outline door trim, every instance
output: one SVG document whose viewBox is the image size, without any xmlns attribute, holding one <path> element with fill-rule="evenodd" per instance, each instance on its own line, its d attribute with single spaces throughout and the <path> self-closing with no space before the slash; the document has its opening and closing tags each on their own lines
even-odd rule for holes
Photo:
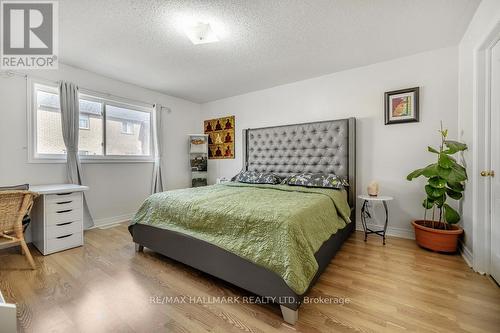
<svg viewBox="0 0 500 333">
<path fill-rule="evenodd" d="M 481 44 L 474 50 L 473 89 L 473 156 L 472 176 L 473 208 L 473 260 L 472 265 L 474 270 L 480 273 L 490 273 L 491 244 L 491 177 L 480 177 L 480 170 L 491 170 L 491 137 L 490 133 L 491 123 L 491 107 L 490 103 L 491 87 L 491 55 L 492 49 L 500 39 L 500 22 L 498 22 L 488 31 L 490 31 Z"/>
</svg>

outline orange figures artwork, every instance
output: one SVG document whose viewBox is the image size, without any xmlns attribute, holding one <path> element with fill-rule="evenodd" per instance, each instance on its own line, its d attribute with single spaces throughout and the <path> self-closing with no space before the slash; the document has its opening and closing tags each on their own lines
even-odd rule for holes
<svg viewBox="0 0 500 333">
<path fill-rule="evenodd" d="M 204 121 L 204 133 L 208 135 L 208 159 L 234 159 L 235 119 L 234 115 L 227 117 L 219 118 Z"/>
</svg>

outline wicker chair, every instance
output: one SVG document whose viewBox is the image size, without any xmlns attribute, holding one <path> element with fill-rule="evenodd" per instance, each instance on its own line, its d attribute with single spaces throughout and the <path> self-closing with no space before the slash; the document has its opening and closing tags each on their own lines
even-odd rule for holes
<svg viewBox="0 0 500 333">
<path fill-rule="evenodd" d="M 24 238 L 22 223 L 23 218 L 31 209 L 37 194 L 33 192 L 15 190 L 17 191 L 0 191 L 0 248 L 11 247 L 11 246 L 20 245 L 23 253 L 26 257 L 33 269 L 35 269 L 35 264 Z"/>
</svg>

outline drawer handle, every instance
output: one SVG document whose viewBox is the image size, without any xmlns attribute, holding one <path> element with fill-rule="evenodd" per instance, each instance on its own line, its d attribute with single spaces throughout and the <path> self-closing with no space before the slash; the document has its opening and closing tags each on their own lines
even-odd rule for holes
<svg viewBox="0 0 500 333">
<path fill-rule="evenodd" d="M 73 211 L 71 210 L 73 209 L 69 209 L 65 210 L 57 211 L 55 212 L 59 214 L 60 213 L 65 213 Z"/>
<path fill-rule="evenodd" d="M 63 204 L 68 204 L 74 202 L 72 201 L 65 201 L 61 202 L 57 202 L 56 204 L 60 205 Z"/>
<path fill-rule="evenodd" d="M 74 234 L 70 234 L 68 235 L 56 237 L 57 239 L 61 239 L 69 237 L 73 235 Z"/>
<path fill-rule="evenodd" d="M 74 192 L 70 192 L 66 193 L 58 193 L 55 195 L 61 196 L 70 195 Z"/>
<path fill-rule="evenodd" d="M 74 222 L 66 222 L 64 223 L 56 224 L 56 226 L 62 226 L 71 224 Z"/>
</svg>

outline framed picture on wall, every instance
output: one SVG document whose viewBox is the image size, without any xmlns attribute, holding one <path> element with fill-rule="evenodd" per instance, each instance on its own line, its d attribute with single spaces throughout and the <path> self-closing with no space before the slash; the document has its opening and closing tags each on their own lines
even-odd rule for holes
<svg viewBox="0 0 500 333">
<path fill-rule="evenodd" d="M 410 88 L 387 92 L 385 94 L 385 125 L 412 122 L 419 122 L 419 87 Z"/>
<path fill-rule="evenodd" d="M 235 149 L 234 147 L 235 129 L 235 116 L 228 116 L 225 117 L 207 120 L 204 121 L 204 131 L 208 136 L 208 159 L 234 159 L 235 157 L 234 153 Z"/>
</svg>

